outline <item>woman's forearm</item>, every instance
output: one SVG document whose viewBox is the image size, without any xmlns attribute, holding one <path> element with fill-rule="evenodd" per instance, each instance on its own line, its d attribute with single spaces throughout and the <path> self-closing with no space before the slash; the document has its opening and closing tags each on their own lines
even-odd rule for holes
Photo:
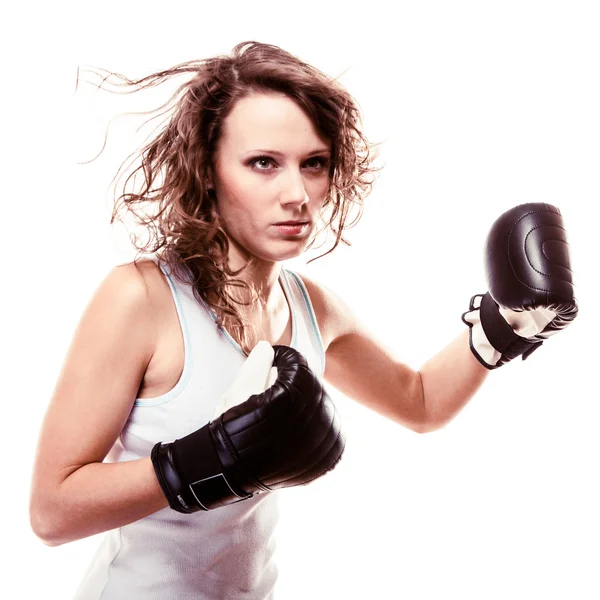
<svg viewBox="0 0 600 600">
<path fill-rule="evenodd" d="M 473 396 L 483 383 L 490 371 L 481 365 L 473 355 L 469 346 L 469 330 L 462 333 L 447 346 L 423 365 L 419 371 L 421 377 L 425 408 L 424 431 L 432 431 L 438 429 L 450 421 L 466 404 Z"/>
<path fill-rule="evenodd" d="M 35 534 L 48 545 L 55 546 L 119 527 L 134 522 L 168 506 L 167 501 L 159 485 L 150 457 L 131 461 L 115 463 L 90 463 L 76 469 L 70 474 L 53 490 L 33 491 L 30 506 L 31 525 Z"/>
</svg>

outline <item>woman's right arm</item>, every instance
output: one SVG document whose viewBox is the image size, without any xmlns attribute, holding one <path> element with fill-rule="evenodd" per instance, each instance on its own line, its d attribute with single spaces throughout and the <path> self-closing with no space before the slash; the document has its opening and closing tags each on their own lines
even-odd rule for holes
<svg viewBox="0 0 600 600">
<path fill-rule="evenodd" d="M 150 458 L 118 463 L 102 463 L 120 433 L 128 417 L 155 348 L 156 326 L 152 301 L 141 264 L 130 263 L 114 268 L 100 285 L 80 319 L 60 374 L 41 429 L 33 473 L 30 503 L 30 520 L 33 531 L 47 545 L 55 546 L 131 523 L 168 506 L 155 474 Z"/>
</svg>

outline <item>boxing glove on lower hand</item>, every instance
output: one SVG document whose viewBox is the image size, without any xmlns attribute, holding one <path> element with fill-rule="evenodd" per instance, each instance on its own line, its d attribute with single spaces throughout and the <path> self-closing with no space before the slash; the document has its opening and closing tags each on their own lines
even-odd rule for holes
<svg viewBox="0 0 600 600">
<path fill-rule="evenodd" d="M 179 512 L 188 513 L 220 507 L 249 498 L 257 494 L 281 488 L 306 484 L 334 468 L 341 458 L 345 444 L 338 411 L 317 377 L 311 372 L 304 357 L 294 349 L 284 346 L 274 346 L 274 365 L 277 369 L 277 377 L 274 383 L 262 393 L 253 395 L 244 402 L 233 407 L 200 429 L 171 443 L 159 443 L 154 446 L 151 456 L 157 477 L 171 507 Z"/>
<path fill-rule="evenodd" d="M 472 297 L 468 311 L 461 318 L 470 328 L 470 347 L 477 360 L 488 369 L 494 369 L 520 355 L 525 359 L 549 337 L 567 326 L 577 316 L 578 308 L 574 293 L 569 251 L 562 215 L 556 207 L 543 203 L 529 203 L 514 207 L 499 217 L 492 226 L 486 241 L 485 268 L 489 291 Z"/>
</svg>

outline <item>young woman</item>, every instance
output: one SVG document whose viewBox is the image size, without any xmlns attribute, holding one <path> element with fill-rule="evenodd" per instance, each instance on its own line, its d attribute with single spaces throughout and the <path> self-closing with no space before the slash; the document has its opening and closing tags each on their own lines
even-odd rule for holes
<svg viewBox="0 0 600 600">
<path fill-rule="evenodd" d="M 57 545 L 107 531 L 76 598 L 196 598 L 261 599 L 273 596 L 277 572 L 273 559 L 277 488 L 306 483 L 332 469 L 342 454 L 344 437 L 334 406 L 319 382 L 322 378 L 350 397 L 416 432 L 434 431 L 452 419 L 479 388 L 490 370 L 521 354 L 526 355 L 577 313 L 568 272 L 550 272 L 553 289 L 523 297 L 522 279 L 538 277 L 527 289 L 541 288 L 539 268 L 506 275 L 503 247 L 519 222 L 531 230 L 560 227 L 560 212 L 546 205 L 525 205 L 497 222 L 488 252 L 494 290 L 473 302 L 463 318 L 469 328 L 417 371 L 395 361 L 365 329 L 341 299 L 318 283 L 282 267 L 282 262 L 304 253 L 322 231 L 331 231 L 338 246 L 353 208 L 360 210 L 373 182 L 373 147 L 361 133 L 358 106 L 338 83 L 278 47 L 252 42 L 236 45 L 231 55 L 187 63 L 124 85 L 146 87 L 184 73 L 192 75 L 173 97 L 173 111 L 163 130 L 141 151 L 142 190 L 122 193 L 120 200 L 155 236 L 143 249 L 155 256 L 116 267 L 100 285 L 81 318 L 46 415 L 39 443 L 31 496 L 31 524 L 45 544 Z M 552 250 L 569 270 L 565 244 Z M 222 398 L 233 382 L 238 391 L 234 402 Z M 269 355 L 260 339 L 275 347 Z M 266 382 L 272 363 L 278 371 Z"/>
</svg>

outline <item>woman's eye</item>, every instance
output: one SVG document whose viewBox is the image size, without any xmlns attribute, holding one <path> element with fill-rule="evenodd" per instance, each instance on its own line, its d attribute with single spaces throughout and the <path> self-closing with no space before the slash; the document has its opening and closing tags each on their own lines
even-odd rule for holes
<svg viewBox="0 0 600 600">
<path fill-rule="evenodd" d="M 314 157 L 307 160 L 305 164 L 312 170 L 317 170 L 326 168 L 329 166 L 329 162 L 327 158 L 323 157 Z"/>
<path fill-rule="evenodd" d="M 271 158 L 263 156 L 252 159 L 250 164 L 258 170 L 270 170 L 274 163 Z"/>
</svg>

